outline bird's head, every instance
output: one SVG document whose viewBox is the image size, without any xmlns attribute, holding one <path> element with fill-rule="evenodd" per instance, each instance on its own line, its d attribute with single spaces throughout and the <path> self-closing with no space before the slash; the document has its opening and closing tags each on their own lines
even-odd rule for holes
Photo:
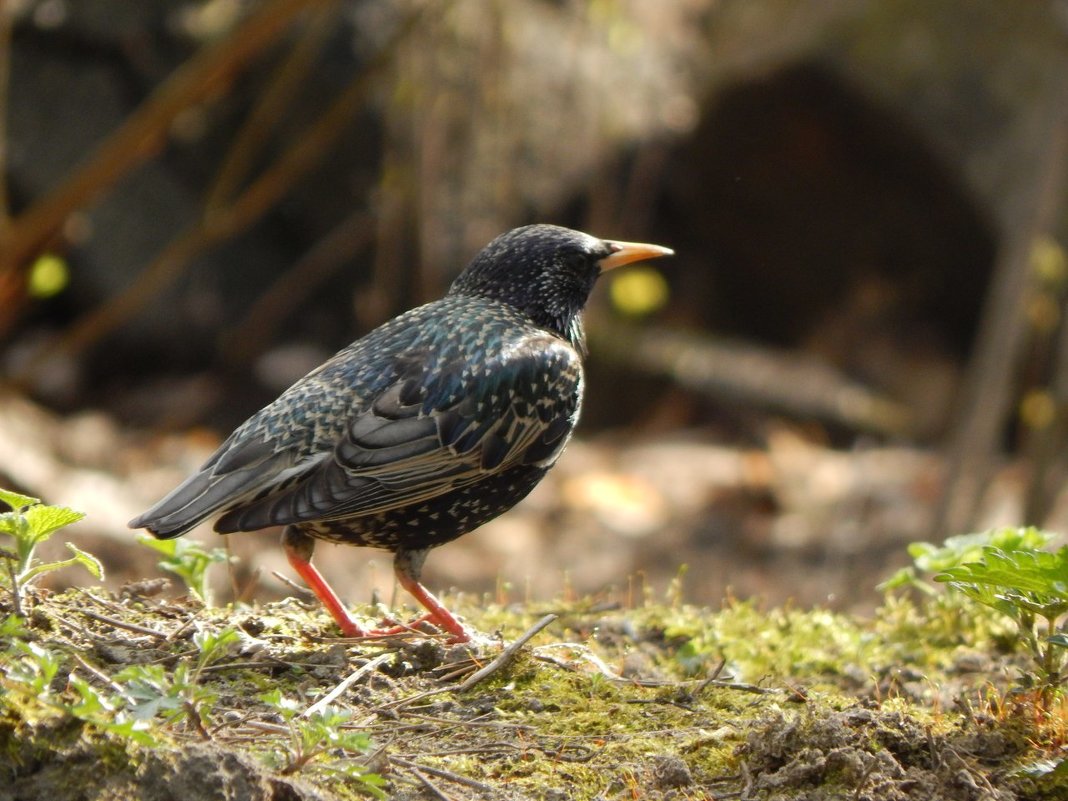
<svg viewBox="0 0 1068 801">
<path fill-rule="evenodd" d="M 577 346 L 581 344 L 582 335 L 580 314 L 596 280 L 603 272 L 625 264 L 674 254 L 672 250 L 655 245 L 603 240 L 581 232 L 553 225 L 537 224 L 517 228 L 495 238 L 477 255 L 452 284 L 448 294 L 492 298 L 521 310 L 537 324 L 566 338 Z"/>
</svg>

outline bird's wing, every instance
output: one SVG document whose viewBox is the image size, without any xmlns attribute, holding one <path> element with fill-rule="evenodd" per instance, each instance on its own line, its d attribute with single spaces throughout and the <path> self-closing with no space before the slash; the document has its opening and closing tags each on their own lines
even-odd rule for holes
<svg viewBox="0 0 1068 801">
<path fill-rule="evenodd" d="M 580 401 L 582 374 L 579 354 L 565 342 L 547 334 L 526 337 L 474 369 L 462 357 L 429 371 L 426 358 L 417 353 L 409 354 L 393 383 L 351 421 L 331 455 L 290 481 L 288 486 L 270 488 L 260 497 L 233 507 L 216 522 L 216 530 L 225 533 L 281 525 L 367 515 L 425 501 L 521 463 L 549 465 L 560 452 L 574 424 Z"/>
<path fill-rule="evenodd" d="M 303 459 L 293 450 L 276 450 L 271 441 L 262 437 L 240 439 L 235 432 L 201 468 L 160 501 L 128 524 L 132 528 L 146 528 L 159 538 L 171 538 L 179 536 L 213 514 L 234 504 L 235 500 L 257 496 L 265 486 L 275 489 L 287 486 L 306 472 L 316 467 L 329 453 L 311 454 Z"/>
<path fill-rule="evenodd" d="M 242 502 L 289 486 L 330 456 L 329 448 L 316 445 L 316 426 L 295 418 L 294 410 L 323 405 L 332 394 L 325 390 L 344 370 L 350 349 L 344 349 L 291 387 L 274 403 L 259 411 L 230 435 L 200 469 L 149 509 L 129 522 L 130 528 L 146 528 L 159 538 L 173 538 L 181 535 L 212 515 Z"/>
</svg>

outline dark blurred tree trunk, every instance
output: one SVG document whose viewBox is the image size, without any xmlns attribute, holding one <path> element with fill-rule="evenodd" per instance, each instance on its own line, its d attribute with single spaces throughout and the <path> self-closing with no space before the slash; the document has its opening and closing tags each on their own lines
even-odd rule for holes
<svg viewBox="0 0 1068 801">
<path fill-rule="evenodd" d="M 1034 284 L 1032 253 L 1037 238 L 1052 227 L 1061 202 L 1068 135 L 1068 93 L 1059 85 L 1048 93 L 1047 107 L 1031 137 L 1037 157 L 1031 162 L 1033 171 L 1029 179 L 1031 191 L 1020 193 L 1016 203 L 1006 211 L 1001 251 L 961 396 L 960 411 L 950 438 L 946 483 L 935 529 L 943 534 L 961 533 L 974 523 L 981 498 L 993 471 L 995 458 L 1007 423 L 1013 418 L 1017 373 L 1028 328 L 1027 301 Z"/>
</svg>

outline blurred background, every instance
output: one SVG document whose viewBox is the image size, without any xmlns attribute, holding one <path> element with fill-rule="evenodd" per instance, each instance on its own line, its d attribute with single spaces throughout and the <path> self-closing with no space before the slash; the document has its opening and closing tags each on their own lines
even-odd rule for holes
<svg viewBox="0 0 1068 801">
<path fill-rule="evenodd" d="M 155 557 L 124 524 L 198 466 L 232 428 L 340 347 L 405 309 L 440 296 L 467 260 L 500 231 L 536 220 L 675 248 L 676 258 L 624 270 L 598 287 L 589 309 L 589 385 L 581 432 L 548 480 L 513 512 L 431 555 L 428 584 L 519 601 L 590 593 L 620 604 L 666 590 L 685 564 L 684 599 L 716 605 L 727 594 L 863 611 L 879 600 L 875 585 L 908 560 L 905 545 L 1011 522 L 1068 530 L 1066 422 L 1068 387 L 1066 148 L 1068 144 L 1068 1 L 798 0 L 5 0 L 0 18 L 0 485 L 89 513 L 71 534 L 107 563 L 111 584 L 156 574 Z M 230 538 L 237 563 L 221 597 L 266 598 L 286 593 L 276 531 Z M 318 562 L 351 602 L 391 593 L 389 558 L 369 550 L 320 545 Z M 219 544 L 206 527 L 192 535 Z"/>
</svg>

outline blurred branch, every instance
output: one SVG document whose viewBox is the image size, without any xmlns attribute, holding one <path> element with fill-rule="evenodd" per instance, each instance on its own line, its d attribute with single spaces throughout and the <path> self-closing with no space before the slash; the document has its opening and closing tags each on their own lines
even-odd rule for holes
<svg viewBox="0 0 1068 801">
<path fill-rule="evenodd" d="M 133 167 L 154 155 L 163 146 L 175 117 L 191 105 L 221 91 L 238 71 L 286 30 L 293 19 L 307 8 L 334 0 L 272 0 L 254 11 L 225 39 L 202 50 L 179 69 L 162 85 L 113 133 L 93 153 L 63 184 L 38 201 L 16 219 L 0 245 L 0 279 L 33 257 L 59 229 L 71 213 L 84 206 Z"/>
<path fill-rule="evenodd" d="M 680 386 L 717 398 L 727 397 L 746 402 L 775 407 L 800 416 L 811 416 L 851 428 L 893 435 L 903 434 L 908 430 L 912 416 L 907 408 L 847 379 L 825 363 L 791 352 L 778 352 L 737 341 L 716 341 L 704 336 L 676 331 L 609 324 L 602 321 L 590 328 L 591 344 L 602 356 L 652 374 L 670 377 Z"/>
<path fill-rule="evenodd" d="M 274 126 L 273 122 L 284 118 L 284 112 L 303 84 L 314 64 L 325 38 L 336 18 L 338 6 L 330 6 L 321 10 L 310 19 L 289 54 L 275 71 L 269 83 L 233 141 L 209 191 L 205 204 L 208 216 L 224 207 L 232 198 L 237 188 L 251 171 L 254 161 L 262 151 Z"/>
<path fill-rule="evenodd" d="M 126 289 L 74 323 L 53 343 L 32 359 L 29 366 L 16 380 L 27 382 L 49 360 L 59 354 L 76 355 L 141 311 L 149 301 L 180 275 L 188 261 L 211 246 L 227 239 L 248 228 L 285 196 L 286 192 L 325 156 L 330 147 L 355 119 L 357 110 L 364 101 L 370 81 L 389 60 L 398 45 L 413 30 L 422 13 L 422 8 L 412 13 L 361 72 L 304 134 L 254 181 L 227 207 L 218 209 L 189 226 L 174 239 Z"/>
<path fill-rule="evenodd" d="M 1028 326 L 1026 302 L 1035 280 L 1032 264 L 1032 249 L 1039 233 L 1048 230 L 1060 203 L 1068 145 L 1068 96 L 1059 88 L 1047 101 L 1048 107 L 1032 139 L 1045 145 L 1034 160 L 1031 181 L 1032 191 L 1021 197 L 1007 216 L 1002 246 L 989 291 L 961 399 L 959 415 L 949 444 L 947 480 L 935 530 L 943 534 L 961 533 L 971 526 L 993 469 L 993 461 L 1004 427 L 1013 413 L 1013 389 Z"/>
<path fill-rule="evenodd" d="M 266 348 L 275 329 L 282 324 L 328 279 L 354 254 L 374 240 L 375 230 L 373 218 L 365 211 L 353 212 L 279 278 L 254 304 L 242 320 L 223 337 L 220 356 L 224 362 L 234 365 L 248 362 Z"/>
<path fill-rule="evenodd" d="M 11 221 L 7 179 L 8 171 L 8 136 L 9 88 L 11 61 L 11 45 L 13 22 L 12 3 L 0 1 L 0 252 L 10 235 Z M 11 327 L 15 320 L 25 294 L 24 283 L 16 273 L 0 269 L 0 336 Z"/>
<path fill-rule="evenodd" d="M 7 181 L 8 165 L 8 140 L 7 117 L 9 106 L 9 87 L 11 63 L 11 46 L 13 22 L 12 3 L 0 2 L 0 243 L 4 242 L 8 236 L 11 223 Z"/>
<path fill-rule="evenodd" d="M 1027 450 L 1031 473 L 1031 480 L 1027 492 L 1023 521 L 1039 525 L 1044 522 L 1060 489 L 1064 458 L 1063 452 L 1068 431 L 1068 305 L 1062 304 L 1057 341 L 1055 345 L 1053 369 L 1049 389 L 1054 415 L 1049 425 L 1029 432 Z"/>
</svg>

